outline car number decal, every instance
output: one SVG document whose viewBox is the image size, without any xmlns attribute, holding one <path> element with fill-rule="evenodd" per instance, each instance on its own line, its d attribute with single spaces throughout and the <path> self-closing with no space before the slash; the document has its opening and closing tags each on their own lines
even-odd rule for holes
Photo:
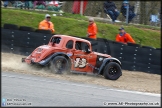
<svg viewBox="0 0 162 108">
<path fill-rule="evenodd" d="M 76 58 L 74 61 L 74 67 L 77 68 L 82 68 L 86 67 L 87 61 L 85 58 Z"/>
</svg>

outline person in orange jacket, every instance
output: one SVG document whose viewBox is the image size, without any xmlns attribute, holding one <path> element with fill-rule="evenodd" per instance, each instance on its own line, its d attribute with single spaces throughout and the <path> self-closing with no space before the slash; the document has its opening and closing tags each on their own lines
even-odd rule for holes
<svg viewBox="0 0 162 108">
<path fill-rule="evenodd" d="M 116 35 L 116 40 L 117 42 L 121 42 L 127 44 L 128 42 L 135 43 L 135 41 L 134 40 L 128 32 L 127 34 L 122 26 L 120 29 L 119 27 L 119 32 L 120 30 L 119 34 Z"/>
<path fill-rule="evenodd" d="M 44 20 L 39 23 L 39 27 L 37 28 L 41 29 L 50 30 L 53 34 L 55 32 L 54 25 L 51 21 L 50 22 L 51 16 L 48 14 L 45 15 L 45 20 Z"/>
<path fill-rule="evenodd" d="M 96 37 L 97 33 L 97 29 L 98 31 L 97 27 L 96 23 L 95 23 L 93 18 L 89 18 L 89 23 L 87 31 L 87 37 L 94 39 L 97 39 L 97 35 Z"/>
</svg>

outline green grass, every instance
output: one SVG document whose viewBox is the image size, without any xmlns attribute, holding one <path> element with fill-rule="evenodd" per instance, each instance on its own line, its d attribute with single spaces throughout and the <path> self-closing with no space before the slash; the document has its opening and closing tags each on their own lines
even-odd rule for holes
<svg viewBox="0 0 162 108">
<path fill-rule="evenodd" d="M 58 16 L 61 14 L 56 12 L 57 16 L 52 16 L 51 20 L 54 24 L 56 32 L 54 33 L 59 34 L 63 34 L 76 36 L 81 37 L 85 37 L 88 24 L 87 19 L 85 16 L 81 16 L 76 14 L 64 13 L 62 13 L 62 16 Z M 15 24 L 21 26 L 25 26 L 32 27 L 36 29 L 38 28 L 38 26 L 39 22 L 43 20 L 45 15 L 47 13 L 51 15 L 55 13 L 53 12 L 47 12 L 33 11 L 29 11 L 17 9 L 7 9 L 1 8 L 2 13 L 1 20 L 1 26 L 2 28 L 5 23 Z M 154 30 L 149 29 L 149 27 L 143 26 L 137 25 L 139 26 L 129 25 L 124 25 L 126 32 L 130 33 L 135 40 L 137 44 L 140 44 L 146 46 L 151 46 L 157 48 L 161 48 L 161 34 L 160 30 Z M 98 32 L 97 37 L 101 38 L 105 38 L 111 40 L 115 40 L 116 34 L 119 32 L 118 29 L 121 25 L 119 24 L 111 25 L 113 24 L 104 23 L 100 21 L 96 21 L 97 26 L 98 28 Z M 146 27 L 146 29 L 142 29 L 145 28 Z"/>
</svg>

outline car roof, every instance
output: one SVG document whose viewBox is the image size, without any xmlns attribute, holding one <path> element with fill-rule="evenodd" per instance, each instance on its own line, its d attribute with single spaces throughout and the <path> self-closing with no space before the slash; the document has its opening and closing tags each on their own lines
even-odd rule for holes
<svg viewBox="0 0 162 108">
<path fill-rule="evenodd" d="M 52 36 L 56 36 L 64 38 L 68 38 L 68 41 L 70 39 L 78 41 L 83 41 L 91 44 L 88 40 L 77 37 L 66 35 L 54 35 Z"/>
</svg>

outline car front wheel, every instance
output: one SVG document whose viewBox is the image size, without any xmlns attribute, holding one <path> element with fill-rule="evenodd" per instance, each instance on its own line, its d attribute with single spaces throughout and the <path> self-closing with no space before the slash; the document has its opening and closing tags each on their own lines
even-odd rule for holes
<svg viewBox="0 0 162 108">
<path fill-rule="evenodd" d="M 103 74 L 106 79 L 115 80 L 117 80 L 122 74 L 121 68 L 119 64 L 115 62 L 109 62 L 104 69 L 104 70 Z"/>
</svg>

